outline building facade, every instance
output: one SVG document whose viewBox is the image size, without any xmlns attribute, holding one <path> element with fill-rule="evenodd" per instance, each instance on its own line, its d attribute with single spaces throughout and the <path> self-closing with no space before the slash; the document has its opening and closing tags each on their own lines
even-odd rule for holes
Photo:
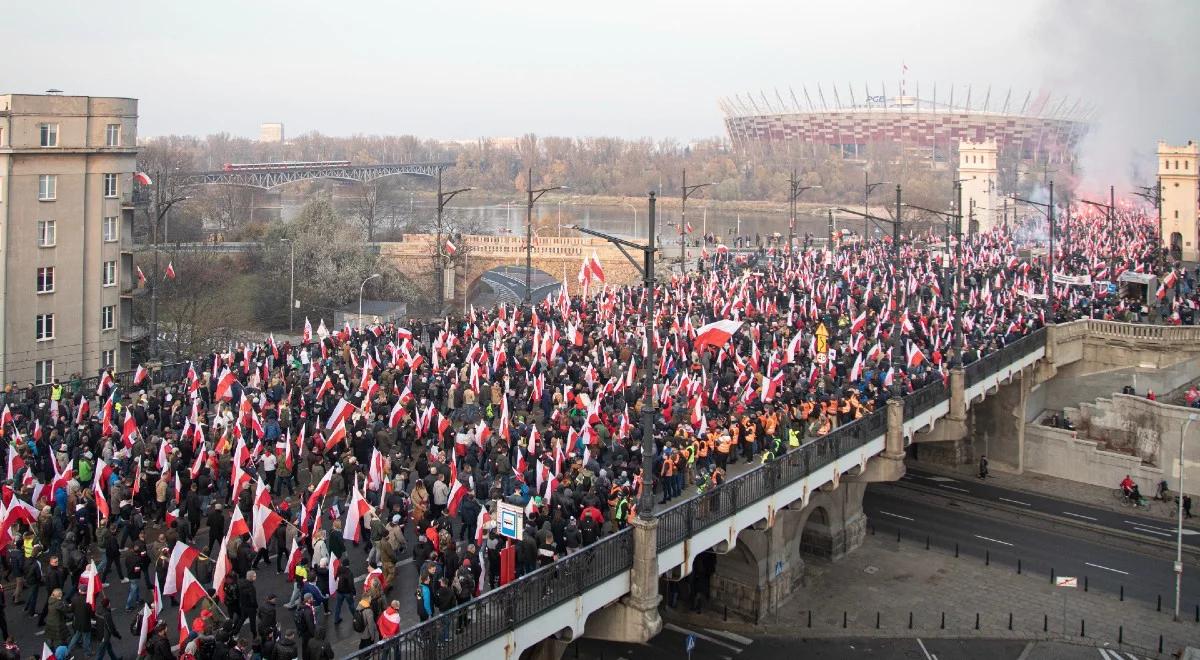
<svg viewBox="0 0 1200 660">
<path fill-rule="evenodd" d="M 284 125 L 280 122 L 262 123 L 260 126 L 260 135 L 259 142 L 266 143 L 273 143 L 278 144 L 284 142 Z"/>
<path fill-rule="evenodd" d="M 971 233 L 987 232 L 996 226 L 998 215 L 998 182 L 999 166 L 998 162 L 999 154 L 997 142 L 993 140 L 985 140 L 980 142 L 962 141 L 958 142 L 958 174 L 957 179 L 961 180 L 964 223 L 963 231 Z"/>
<path fill-rule="evenodd" d="M 74 374 L 91 377 L 104 368 L 128 369 L 131 345 L 137 338 L 132 327 L 133 255 L 131 247 L 137 132 L 137 99 L 77 96 L 0 94 L 0 380 L 21 384 L 68 380 Z"/>
<path fill-rule="evenodd" d="M 1200 199 L 1200 174 L 1196 171 L 1200 160 L 1200 146 L 1190 139 L 1185 146 L 1172 146 L 1160 141 L 1157 149 L 1159 182 L 1162 187 L 1162 237 L 1164 246 L 1171 248 L 1172 253 L 1188 261 L 1200 261 L 1200 229 L 1197 224 Z"/>
</svg>

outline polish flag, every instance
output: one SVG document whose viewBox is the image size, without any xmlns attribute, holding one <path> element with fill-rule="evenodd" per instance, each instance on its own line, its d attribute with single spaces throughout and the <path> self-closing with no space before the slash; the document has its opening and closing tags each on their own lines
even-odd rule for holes
<svg viewBox="0 0 1200 660">
<path fill-rule="evenodd" d="M 179 587 L 183 580 L 185 571 L 192 565 L 199 556 L 199 552 L 194 548 L 182 542 L 176 542 L 171 555 L 162 594 L 171 595 L 178 593 Z"/>
<path fill-rule="evenodd" d="M 95 493 L 95 501 L 97 509 L 98 518 L 98 522 L 102 523 L 108 519 L 111 513 L 109 504 L 106 497 L 102 486 L 100 480 L 96 480 L 93 484 L 93 488 Z"/>
<path fill-rule="evenodd" d="M 125 447 L 130 448 L 134 445 L 134 436 L 138 434 L 136 421 L 132 416 L 129 410 L 127 409 L 122 431 L 122 440 Z"/>
<path fill-rule="evenodd" d="M 151 178 L 147 173 L 138 171 L 133 174 L 133 181 L 140 185 L 147 186 L 153 185 L 153 182 Z"/>
<path fill-rule="evenodd" d="M 235 380 L 233 375 L 228 368 L 224 368 L 221 372 L 219 376 L 215 394 L 215 399 L 232 400 L 232 386 Z"/>
<path fill-rule="evenodd" d="M 96 392 L 96 396 L 103 396 L 107 389 L 107 388 L 112 386 L 114 382 L 110 372 L 106 369 L 102 374 Z"/>
<path fill-rule="evenodd" d="M 368 481 L 369 488 L 379 488 L 383 483 L 385 479 L 385 467 L 383 455 L 377 448 L 373 448 L 369 466 Z"/>
<path fill-rule="evenodd" d="M 202 600 L 210 595 L 206 591 L 188 568 L 182 569 L 182 585 L 180 599 L 180 608 L 181 612 L 189 611 Z"/>
<path fill-rule="evenodd" d="M 183 646 L 191 632 L 186 619 L 186 611 L 181 608 L 178 613 L 179 617 L 178 624 L 179 646 Z"/>
<path fill-rule="evenodd" d="M 911 340 L 908 344 L 907 353 L 907 364 L 910 369 L 919 365 L 926 359 L 923 353 Z"/>
<path fill-rule="evenodd" d="M 851 325 L 851 333 L 857 333 L 862 331 L 865 327 L 867 316 L 865 309 L 853 321 Z"/>
<path fill-rule="evenodd" d="M 8 446 L 8 455 L 7 460 L 8 466 L 8 477 L 13 480 L 17 471 L 25 467 L 25 463 L 24 461 L 17 452 L 15 446 L 11 442 Z"/>
<path fill-rule="evenodd" d="M 140 266 L 135 266 L 136 270 L 136 274 L 140 284 L 145 286 L 146 281 L 146 277 Z"/>
<path fill-rule="evenodd" d="M 378 617 L 376 624 L 381 638 L 389 638 L 398 634 L 400 630 L 400 613 L 390 606 Z"/>
<path fill-rule="evenodd" d="M 360 491 L 356 480 L 352 490 L 352 494 L 347 511 L 342 535 L 344 539 L 351 540 L 356 543 L 361 540 L 361 525 L 363 518 L 372 508 L 362 495 Z"/>
<path fill-rule="evenodd" d="M 245 520 L 240 507 L 235 505 L 233 507 L 233 513 L 228 528 L 227 535 L 233 537 L 238 537 L 249 534 L 251 530 L 249 526 Z"/>
<path fill-rule="evenodd" d="M 43 650 L 41 656 L 41 660 L 55 660 L 56 654 L 50 648 L 47 643 L 43 642 Z M 143 654 L 139 648 L 139 655 Z"/>
<path fill-rule="evenodd" d="M 334 470 L 328 470 L 310 495 L 307 501 L 307 510 L 313 511 L 318 501 L 328 493 L 330 486 L 330 481 L 333 475 Z"/>
<path fill-rule="evenodd" d="M 302 558 L 302 552 L 298 542 L 299 534 L 293 538 L 292 546 L 289 553 L 289 557 L 287 567 L 287 571 L 288 581 L 294 581 L 296 568 L 300 565 Z"/>
<path fill-rule="evenodd" d="M 856 382 L 860 380 L 863 369 L 862 353 L 858 354 L 850 372 L 849 377 L 851 382 Z"/>
<path fill-rule="evenodd" d="M 305 320 L 302 338 L 302 343 L 306 344 L 312 342 L 313 332 L 311 323 L 306 316 Z"/>
<path fill-rule="evenodd" d="M 467 493 L 467 489 L 464 487 L 459 479 L 454 478 L 447 504 L 447 513 L 452 517 L 457 515 L 458 508 Z"/>
<path fill-rule="evenodd" d="M 103 591 L 103 586 L 94 561 L 89 561 L 88 565 L 80 575 L 77 585 L 78 590 L 85 595 L 85 600 L 92 610 L 94 611 L 96 607 L 96 596 Z"/>
<path fill-rule="evenodd" d="M 457 252 L 457 248 L 451 240 L 447 239 L 444 243 L 444 248 L 447 255 L 453 256 Z"/>
<path fill-rule="evenodd" d="M 337 574 L 340 569 L 341 559 L 335 554 L 331 552 L 329 556 L 327 589 L 326 593 L 331 594 L 336 593 L 337 583 L 338 579 Z"/>
<path fill-rule="evenodd" d="M 169 262 L 167 267 L 165 271 L 165 276 L 173 281 L 176 277 L 176 274 L 173 268 L 173 262 Z"/>
<path fill-rule="evenodd" d="M 341 398 L 326 423 L 325 429 L 332 430 L 342 422 L 349 418 L 352 413 L 356 410 L 356 407 L 344 399 L 346 398 Z"/>
<path fill-rule="evenodd" d="M 345 424 L 343 423 L 336 428 L 326 441 L 325 448 L 325 452 L 331 452 L 336 445 L 346 441 L 347 435 L 347 430 Z"/>
<path fill-rule="evenodd" d="M 283 522 L 282 518 L 269 504 L 265 505 L 260 502 L 256 502 L 253 507 L 254 529 L 252 536 L 252 545 L 257 550 L 261 550 L 267 546 L 269 540 Z M 266 499 L 270 501 L 269 492 Z"/>
<path fill-rule="evenodd" d="M 136 369 L 135 374 L 133 381 L 133 385 L 139 385 L 142 381 L 148 377 L 148 372 L 143 365 L 139 364 Z"/>
<path fill-rule="evenodd" d="M 389 428 L 396 429 L 402 420 L 405 414 L 405 403 L 404 398 L 402 395 L 392 408 L 389 414 Z"/>
<path fill-rule="evenodd" d="M 317 390 L 315 397 L 319 402 L 328 392 L 332 390 L 332 382 L 329 376 L 326 376 Z"/>
<path fill-rule="evenodd" d="M 725 345 L 732 336 L 740 329 L 743 322 L 725 319 L 705 325 L 698 329 L 696 338 L 693 343 L 693 348 L 697 350 L 704 346 L 709 345 L 719 348 Z"/>
<path fill-rule="evenodd" d="M 606 280 L 604 271 L 599 259 L 597 253 L 594 249 L 593 252 L 587 263 L 587 267 L 593 280 L 604 283 Z"/>
</svg>

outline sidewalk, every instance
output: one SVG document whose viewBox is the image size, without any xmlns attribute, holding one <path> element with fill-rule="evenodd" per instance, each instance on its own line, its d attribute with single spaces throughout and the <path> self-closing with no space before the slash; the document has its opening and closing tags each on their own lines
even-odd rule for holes
<svg viewBox="0 0 1200 660">
<path fill-rule="evenodd" d="M 1120 504 L 1112 494 L 1119 484 L 1114 484 L 1111 488 L 1099 486 L 1028 472 L 1018 474 L 991 469 L 986 481 L 992 486 L 1033 493 L 1048 497 L 1071 501 L 1097 508 L 1120 512 L 1132 512 L 1138 516 L 1158 519 L 1174 524 L 1177 519 L 1173 503 L 1157 501 L 1147 496 L 1149 508 L 1133 510 Z M 974 464 L 955 466 L 906 459 L 906 465 L 919 470 L 968 481 L 977 479 L 978 468 Z M 1184 527 L 1200 530 L 1200 516 L 1194 507 L 1192 519 L 1184 519 Z"/>
<path fill-rule="evenodd" d="M 835 564 L 809 558 L 806 568 L 805 588 L 794 593 L 775 615 L 757 625 L 723 619 L 720 610 L 695 615 L 669 609 L 666 617 L 698 625 L 730 629 L 744 634 L 807 638 L 820 637 L 967 637 L 1001 639 L 1048 639 L 1131 651 L 1162 658 L 1188 645 L 1200 645 L 1200 625 L 1194 621 L 1195 612 L 1187 612 L 1183 622 L 1176 623 L 1169 612 L 1156 612 L 1152 606 L 1102 593 L 1052 586 L 1048 576 L 1026 572 L 1018 575 L 1010 566 L 988 565 L 976 558 L 925 549 L 917 544 L 895 542 L 894 538 L 868 535 L 863 546 Z M 1158 653 L 1160 635 L 1164 653 Z"/>
</svg>

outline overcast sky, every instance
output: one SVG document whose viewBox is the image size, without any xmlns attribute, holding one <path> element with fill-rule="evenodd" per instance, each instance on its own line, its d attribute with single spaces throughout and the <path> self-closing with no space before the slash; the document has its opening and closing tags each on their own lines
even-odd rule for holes
<svg viewBox="0 0 1200 660">
<path fill-rule="evenodd" d="M 740 92 L 794 88 L 819 83 L 887 84 L 892 94 L 904 62 L 926 97 L 935 81 L 941 97 L 950 82 L 986 90 L 1050 88 L 1077 93 L 1098 105 L 1107 123 L 1117 123 L 1125 142 L 1195 137 L 1200 68 L 1192 63 L 1200 3 L 1193 0 L 971 2 L 935 0 L 896 2 L 765 0 L 662 2 L 657 0 L 584 2 L 549 0 L 412 1 L 208 0 L 204 2 L 9 0 L 0 30 L 0 48 L 8 64 L 0 74 L 0 91 L 39 92 L 52 87 L 79 94 L 139 97 L 142 135 L 230 133 L 254 137 L 261 121 L 283 121 L 289 135 L 315 130 L 330 134 L 411 134 L 440 138 L 548 135 L 698 138 L 723 134 L 718 98 Z"/>
</svg>

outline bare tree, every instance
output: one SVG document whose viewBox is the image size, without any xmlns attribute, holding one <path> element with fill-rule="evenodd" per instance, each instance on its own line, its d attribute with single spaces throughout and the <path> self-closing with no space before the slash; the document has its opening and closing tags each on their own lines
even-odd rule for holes
<svg viewBox="0 0 1200 660">
<path fill-rule="evenodd" d="M 367 242 L 374 242 L 376 225 L 382 210 L 381 203 L 381 192 L 380 187 L 376 181 L 354 184 L 355 195 L 351 199 L 351 208 L 365 231 Z"/>
</svg>

